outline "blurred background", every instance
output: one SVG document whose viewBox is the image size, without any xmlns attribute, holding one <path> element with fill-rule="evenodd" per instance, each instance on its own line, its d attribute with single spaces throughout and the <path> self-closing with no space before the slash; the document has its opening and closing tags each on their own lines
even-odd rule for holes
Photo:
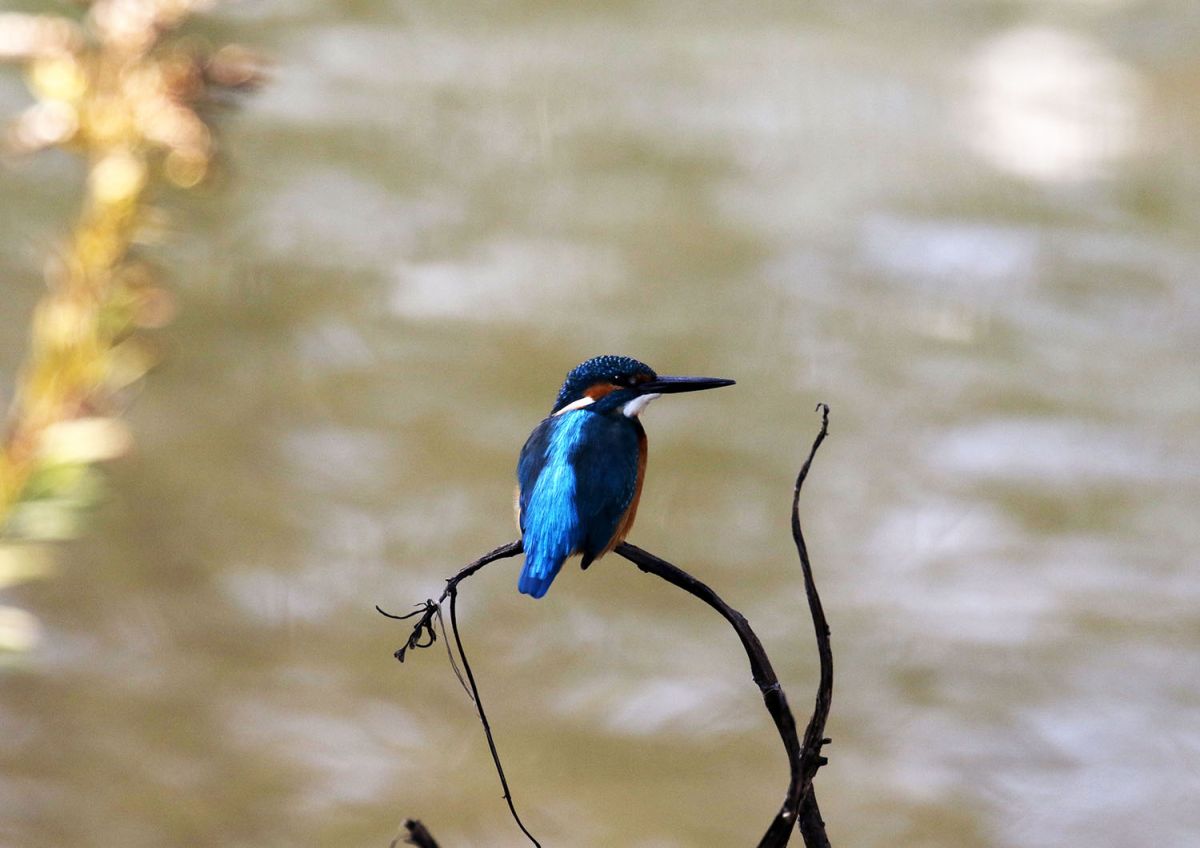
<svg viewBox="0 0 1200 848">
<path fill-rule="evenodd" d="M 696 573 L 751 619 L 804 721 L 815 689 L 815 651 L 787 521 L 792 481 L 828 401 L 833 421 L 801 506 L 833 633 L 837 675 L 828 756 L 816 786 L 835 846 L 1194 846 L 1200 787 L 1200 377 L 1200 5 L 1184 0 L 479 3 L 253 0 L 214 7 L 188 31 L 253 46 L 275 62 L 268 85 L 220 122 L 226 169 L 207 189 L 159 196 L 170 212 L 167 236 L 150 249 L 179 315 L 152 336 L 162 355 L 125 417 L 135 448 L 108 466 L 87 522 L 46 531 L 61 542 L 31 567 L 8 548 L 0 605 L 7 649 L 0 673 L 0 843 L 6 847 L 388 845 L 404 817 L 421 817 L 447 848 L 525 844 L 508 817 L 474 711 L 437 648 L 394 663 L 409 627 L 379 617 L 435 594 L 458 566 L 515 535 L 510 506 L 517 451 L 573 364 L 598 353 L 632 354 L 664 372 L 736 377 L 736 389 L 661 400 L 645 416 L 653 457 L 633 541 Z M 733 635 L 709 610 L 613 556 L 583 574 L 571 566 L 540 603 L 515 593 L 518 559 L 491 566 L 462 587 L 459 617 L 519 808 L 544 845 L 659 847 L 753 845 L 783 797 L 787 765 Z M 0 394 L 11 400 L 47 258 L 75 221 L 85 171 L 77 158 L 53 150 L 0 165 Z M 14 117 L 32 101 L 17 67 L 0 72 L 0 115 Z M 17 12 L 64 12 L 64 4 L 16 0 Z"/>
</svg>

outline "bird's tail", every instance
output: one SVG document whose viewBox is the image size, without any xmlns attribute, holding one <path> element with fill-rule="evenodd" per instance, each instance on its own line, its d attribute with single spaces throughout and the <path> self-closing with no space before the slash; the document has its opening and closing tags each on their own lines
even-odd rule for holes
<svg viewBox="0 0 1200 848">
<path fill-rule="evenodd" d="M 521 593 L 525 593 L 536 599 L 543 597 L 547 592 L 551 584 L 560 570 L 566 557 L 547 556 L 536 549 L 527 550 L 524 565 L 519 579 L 518 588 Z"/>
</svg>

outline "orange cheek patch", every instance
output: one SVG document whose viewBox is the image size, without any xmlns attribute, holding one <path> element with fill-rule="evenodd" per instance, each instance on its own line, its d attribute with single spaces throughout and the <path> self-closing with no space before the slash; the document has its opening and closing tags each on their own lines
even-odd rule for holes
<svg viewBox="0 0 1200 848">
<path fill-rule="evenodd" d="M 588 397 L 597 400 L 609 394 L 619 387 L 611 383 L 599 383 L 588 388 L 584 393 Z"/>
</svg>

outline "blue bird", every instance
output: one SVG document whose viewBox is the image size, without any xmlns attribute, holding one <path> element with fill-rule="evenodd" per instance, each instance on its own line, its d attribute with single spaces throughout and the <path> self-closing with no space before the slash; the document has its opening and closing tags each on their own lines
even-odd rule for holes
<svg viewBox="0 0 1200 848">
<path fill-rule="evenodd" d="M 584 569 L 622 542 L 634 523 L 646 467 L 647 439 L 638 417 L 649 403 L 662 394 L 694 391 L 732 385 L 733 379 L 659 376 L 648 365 L 628 357 L 608 355 L 587 360 L 568 373 L 549 416 L 534 429 L 522 449 L 518 463 L 517 518 L 525 549 L 525 563 L 518 583 L 519 592 L 542 598 L 567 558 L 580 553 Z"/>
</svg>

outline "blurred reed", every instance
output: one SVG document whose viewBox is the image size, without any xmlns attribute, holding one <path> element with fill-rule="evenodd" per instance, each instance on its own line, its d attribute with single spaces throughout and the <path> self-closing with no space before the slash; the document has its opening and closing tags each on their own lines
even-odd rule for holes
<svg viewBox="0 0 1200 848">
<path fill-rule="evenodd" d="M 261 64 L 253 53 L 236 45 L 214 46 L 186 32 L 189 20 L 212 0 L 96 0 L 84 4 L 78 19 L 48 15 L 0 14 L 0 60 L 21 66 L 34 101 L 8 128 L 6 149 L 14 156 L 56 147 L 81 156 L 87 168 L 78 217 L 69 236 L 46 264 L 46 291 L 32 313 L 28 354 L 18 374 L 0 448 L 0 587 L 46 572 L 48 557 L 35 543 L 77 536 L 83 511 L 99 497 L 95 465 L 128 451 L 132 439 L 120 416 L 134 386 L 154 364 L 153 348 L 139 332 L 169 323 L 173 302 L 152 265 L 137 253 L 163 229 L 163 213 L 152 205 L 159 188 L 193 189 L 210 177 L 217 155 L 211 116 L 224 94 L 253 87 L 261 79 Z M 0 607 L 0 651 L 25 649 L 37 636 L 5 616 L 23 611 Z"/>
</svg>

